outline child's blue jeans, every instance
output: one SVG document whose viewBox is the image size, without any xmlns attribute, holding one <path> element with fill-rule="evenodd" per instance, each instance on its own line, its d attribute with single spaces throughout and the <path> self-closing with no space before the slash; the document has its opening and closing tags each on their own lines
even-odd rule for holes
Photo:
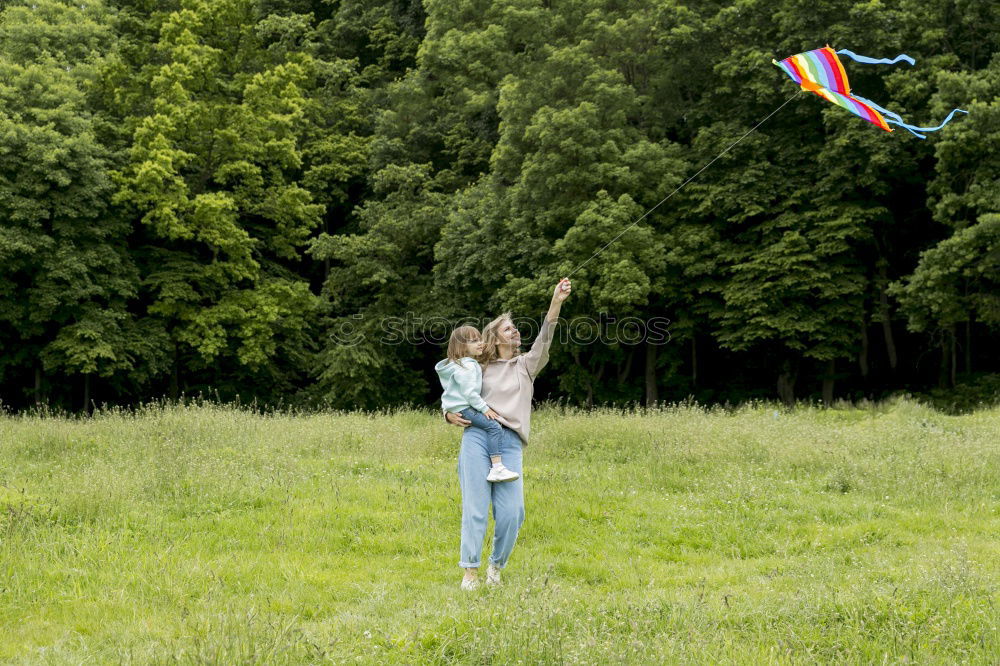
<svg viewBox="0 0 1000 666">
<path fill-rule="evenodd" d="M 487 452 L 492 457 L 501 455 L 501 446 L 503 434 L 503 425 L 498 421 L 487 418 L 484 414 L 471 407 L 467 407 L 459 412 L 464 418 L 472 422 L 472 425 L 485 431 L 487 435 Z"/>
</svg>

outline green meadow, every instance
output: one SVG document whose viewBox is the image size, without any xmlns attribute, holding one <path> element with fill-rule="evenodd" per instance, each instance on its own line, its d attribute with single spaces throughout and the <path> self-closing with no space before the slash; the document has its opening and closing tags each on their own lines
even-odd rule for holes
<svg viewBox="0 0 1000 666">
<path fill-rule="evenodd" d="M 723 411 L 686 406 L 640 411 L 538 409 L 525 459 L 527 519 L 501 586 L 461 592 L 458 559 L 460 503 L 455 464 L 460 432 L 427 410 L 380 414 L 267 414 L 211 405 L 147 407 L 133 412 L 107 411 L 86 419 L 33 415 L 0 417 L 0 661 L 7 663 L 497 663 L 997 663 L 1000 658 L 1000 407 L 951 417 L 906 399 L 866 408 L 784 410 L 768 404 Z"/>
</svg>

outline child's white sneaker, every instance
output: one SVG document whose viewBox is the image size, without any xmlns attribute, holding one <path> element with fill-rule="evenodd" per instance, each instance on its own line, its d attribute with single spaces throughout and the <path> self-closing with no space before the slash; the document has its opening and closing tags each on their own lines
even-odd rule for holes
<svg viewBox="0 0 1000 666">
<path fill-rule="evenodd" d="M 471 579 L 464 578 L 461 582 L 461 590 L 466 591 L 471 591 L 477 589 L 479 586 L 479 580 L 475 578 Z"/>
<path fill-rule="evenodd" d="M 507 482 L 515 480 L 519 478 L 519 474 L 506 468 L 502 463 L 491 467 L 487 480 L 489 482 Z"/>
<path fill-rule="evenodd" d="M 499 585 L 501 581 L 501 569 L 497 567 L 492 563 L 490 563 L 487 569 L 486 582 L 487 585 Z"/>
</svg>

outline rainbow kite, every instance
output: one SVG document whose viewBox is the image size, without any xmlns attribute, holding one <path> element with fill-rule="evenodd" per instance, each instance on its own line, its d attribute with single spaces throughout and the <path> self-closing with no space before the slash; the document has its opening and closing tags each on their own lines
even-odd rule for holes
<svg viewBox="0 0 1000 666">
<path fill-rule="evenodd" d="M 893 59 L 875 59 L 858 55 L 846 49 L 835 51 L 830 47 L 826 47 L 794 55 L 779 62 L 771 60 L 805 90 L 810 91 L 837 105 L 842 107 L 887 131 L 892 131 L 888 124 L 899 125 L 921 139 L 927 138 L 919 132 L 931 132 L 939 130 L 951 120 L 955 113 L 968 113 L 960 109 L 954 109 L 938 127 L 918 127 L 905 123 L 899 115 L 883 108 L 871 101 L 851 93 L 846 73 L 838 55 L 844 55 L 857 62 L 869 64 L 894 64 L 902 60 L 914 66 L 915 60 L 907 55 L 900 55 Z"/>
</svg>

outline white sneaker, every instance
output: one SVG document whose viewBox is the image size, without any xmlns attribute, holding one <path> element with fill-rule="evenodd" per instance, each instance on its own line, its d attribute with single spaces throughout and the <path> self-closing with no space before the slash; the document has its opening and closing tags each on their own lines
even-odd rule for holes
<svg viewBox="0 0 1000 666">
<path fill-rule="evenodd" d="M 479 586 L 479 579 L 469 579 L 463 578 L 460 586 L 462 591 L 471 591 L 477 589 Z"/>
<path fill-rule="evenodd" d="M 501 581 L 501 569 L 497 567 L 492 563 L 490 563 L 487 569 L 486 582 L 487 585 L 499 585 Z"/>
<path fill-rule="evenodd" d="M 515 480 L 519 478 L 519 474 L 506 468 L 502 463 L 498 465 L 491 467 L 487 480 L 489 482 L 507 482 Z"/>
</svg>

